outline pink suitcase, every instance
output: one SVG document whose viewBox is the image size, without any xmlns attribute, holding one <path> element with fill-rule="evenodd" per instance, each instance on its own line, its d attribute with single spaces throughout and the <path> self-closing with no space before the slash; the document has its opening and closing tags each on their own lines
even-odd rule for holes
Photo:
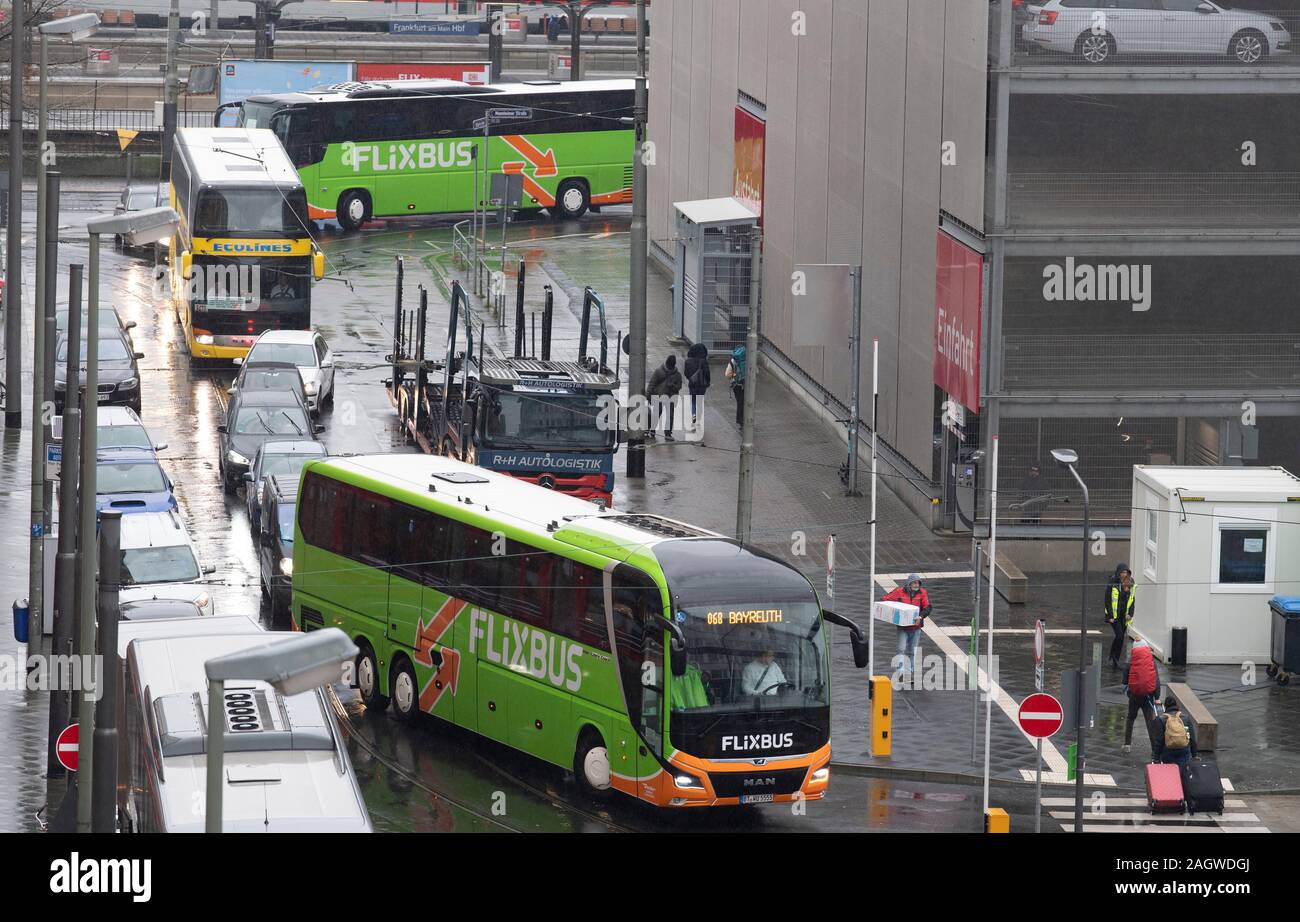
<svg viewBox="0 0 1300 922">
<path fill-rule="evenodd" d="M 1174 764 L 1151 763 L 1146 766 L 1145 773 L 1148 804 L 1152 813 L 1183 813 L 1185 808 L 1180 767 Z"/>
</svg>

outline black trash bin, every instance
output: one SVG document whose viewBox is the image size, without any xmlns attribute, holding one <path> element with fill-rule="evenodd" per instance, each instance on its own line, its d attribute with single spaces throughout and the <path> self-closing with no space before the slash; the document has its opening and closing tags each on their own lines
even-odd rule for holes
<svg viewBox="0 0 1300 922">
<path fill-rule="evenodd" d="M 1300 596 L 1275 596 L 1270 600 L 1271 618 L 1271 655 L 1272 663 L 1267 670 L 1269 676 L 1277 679 L 1279 685 L 1288 685 L 1292 674 L 1300 673 Z"/>
</svg>

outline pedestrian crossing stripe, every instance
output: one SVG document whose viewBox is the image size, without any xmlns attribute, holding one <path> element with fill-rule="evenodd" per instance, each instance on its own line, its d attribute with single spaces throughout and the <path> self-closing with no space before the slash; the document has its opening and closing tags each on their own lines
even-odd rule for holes
<svg viewBox="0 0 1300 922">
<path fill-rule="evenodd" d="M 1106 806 L 1133 807 L 1148 807 L 1148 801 L 1141 797 L 1122 797 L 1111 794 L 1104 794 Z M 1044 797 L 1041 804 L 1045 807 L 1074 807 L 1074 798 L 1050 797 Z M 1240 799 L 1225 799 L 1224 805 L 1226 809 L 1242 809 L 1246 807 L 1245 801 Z"/>
<path fill-rule="evenodd" d="M 1159 814 L 1153 815 L 1145 811 L 1133 811 L 1129 812 L 1105 810 L 1093 811 L 1085 807 L 1085 817 L 1093 820 L 1154 822 L 1159 823 L 1261 823 L 1256 814 L 1249 812 L 1242 813 L 1206 814 Z M 1064 820 L 1073 820 L 1073 810 L 1053 810 L 1048 813 L 1053 819 Z"/>
<path fill-rule="evenodd" d="M 1178 834 L 1197 833 L 1269 833 L 1268 828 L 1263 826 L 1233 826 L 1223 827 L 1216 824 L 1183 826 L 1163 825 L 1090 824 L 1085 822 L 1082 828 L 1084 832 L 1121 833 L 1174 833 Z M 1074 828 L 1073 823 L 1061 823 L 1062 832 L 1072 832 Z"/>
<path fill-rule="evenodd" d="M 1068 772 L 1043 771 L 1042 776 L 1042 784 L 1074 786 L 1076 782 L 1074 778 L 1068 777 Z M 1085 785 L 1097 787 L 1116 787 L 1117 785 L 1112 775 L 1105 773 L 1085 773 L 1084 780 Z M 1032 782 L 1037 779 L 1034 770 L 1023 768 L 1019 770 L 1023 780 Z M 1044 798 L 1044 803 L 1048 802 Z"/>
</svg>

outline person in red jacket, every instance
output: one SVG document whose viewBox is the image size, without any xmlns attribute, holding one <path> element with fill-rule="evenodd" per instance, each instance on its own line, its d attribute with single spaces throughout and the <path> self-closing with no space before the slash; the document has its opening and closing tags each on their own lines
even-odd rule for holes
<svg viewBox="0 0 1300 922">
<path fill-rule="evenodd" d="M 1123 752 L 1128 753 L 1131 749 L 1132 732 L 1138 710 L 1142 712 L 1148 729 L 1155 717 L 1153 702 L 1157 698 L 1160 687 L 1159 672 L 1151 649 L 1145 640 L 1137 640 L 1133 646 L 1128 663 L 1124 669 L 1124 681 L 1127 689 L 1128 705 Z"/>
<path fill-rule="evenodd" d="M 898 625 L 898 654 L 894 660 L 902 659 L 901 676 L 910 676 L 918 639 L 925 620 L 931 613 L 931 602 L 918 574 L 913 573 L 908 576 L 907 581 L 903 586 L 896 587 L 881 600 L 899 602 L 917 606 L 919 610 L 919 617 L 915 624 L 907 626 Z"/>
</svg>

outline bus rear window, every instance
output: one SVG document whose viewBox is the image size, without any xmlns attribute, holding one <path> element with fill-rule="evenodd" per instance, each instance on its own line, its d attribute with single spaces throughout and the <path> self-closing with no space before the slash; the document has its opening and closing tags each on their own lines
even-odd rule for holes
<svg viewBox="0 0 1300 922">
<path fill-rule="evenodd" d="M 299 188 L 277 192 L 271 188 L 257 189 L 205 189 L 200 195 L 193 232 L 195 236 L 223 236 L 302 237 L 308 235 L 305 225 L 308 213 L 304 191 Z"/>
</svg>

